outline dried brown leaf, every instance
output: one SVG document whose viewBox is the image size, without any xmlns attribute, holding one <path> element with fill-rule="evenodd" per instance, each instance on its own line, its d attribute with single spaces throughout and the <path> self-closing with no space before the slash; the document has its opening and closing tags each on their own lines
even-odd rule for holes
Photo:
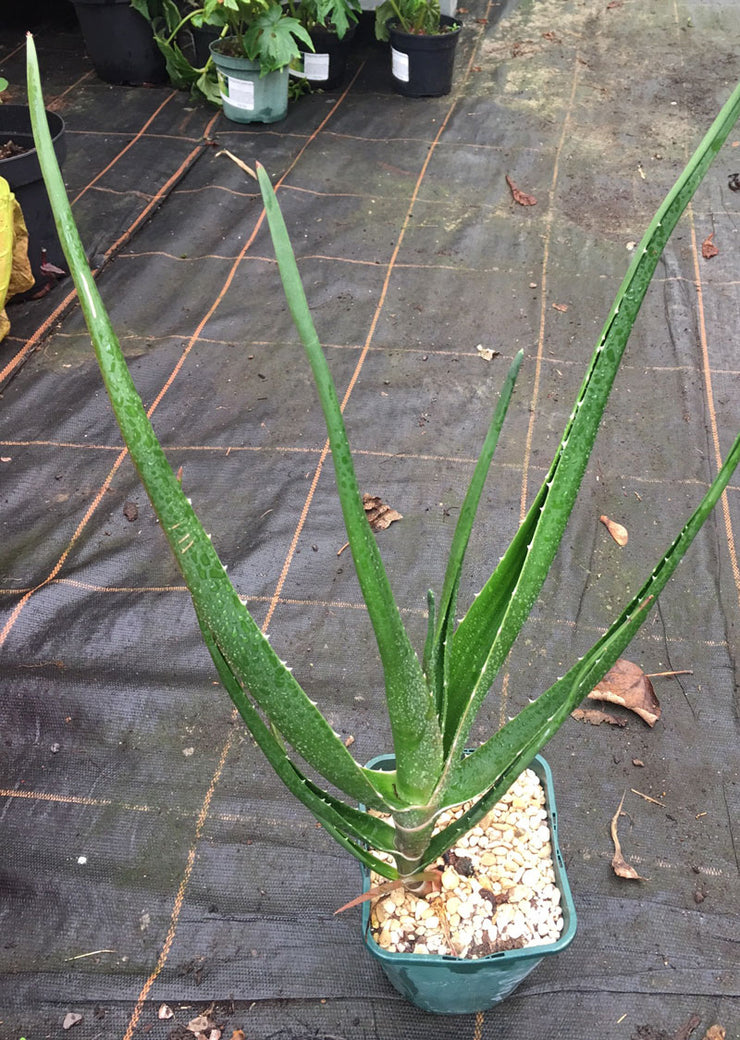
<svg viewBox="0 0 740 1040">
<path fill-rule="evenodd" d="M 68 1030 L 82 1021 L 83 1017 L 80 1013 L 70 1012 L 66 1014 L 61 1027 L 65 1030 Z"/>
<path fill-rule="evenodd" d="M 244 1031 L 240 1029 L 235 1029 L 232 1033 L 230 1040 L 247 1040 L 246 1035 Z"/>
<path fill-rule="evenodd" d="M 515 202 L 522 206 L 532 206 L 537 204 L 536 198 L 520 190 L 513 182 L 507 174 L 506 177 L 506 181 L 510 189 Z"/>
<path fill-rule="evenodd" d="M 714 232 L 711 232 L 703 242 L 701 247 L 702 257 L 708 260 L 719 254 L 719 249 L 713 244 Z"/>
<path fill-rule="evenodd" d="M 627 879 L 644 880 L 630 864 L 624 859 L 617 833 L 617 825 L 619 817 L 622 813 L 622 809 L 626 792 L 623 795 L 618 808 L 611 821 L 610 831 L 615 850 L 611 864 L 615 874 L 619 877 Z"/>
<path fill-rule="evenodd" d="M 707 1031 L 703 1039 L 704 1040 L 725 1040 L 726 1035 L 726 1031 L 724 1027 L 718 1024 L 712 1024 Z"/>
<path fill-rule="evenodd" d="M 367 891 L 334 911 L 335 915 L 375 898 L 385 895 L 403 886 L 404 882 L 401 878 L 385 882 L 371 888 Z M 416 880 L 422 880 L 427 882 L 430 891 L 438 889 L 440 882 L 440 874 L 438 870 L 422 871 L 416 876 Z"/>
<path fill-rule="evenodd" d="M 563 313 L 568 311 L 568 305 L 565 304 L 553 303 L 553 309 Z"/>
<path fill-rule="evenodd" d="M 161 1020 L 166 1020 L 171 1019 L 174 1015 L 173 1009 L 164 1003 L 159 1006 L 158 1012 L 158 1018 Z"/>
<path fill-rule="evenodd" d="M 130 501 L 126 501 L 123 508 L 123 516 L 130 522 L 135 522 L 138 518 L 138 508 L 135 502 Z"/>
<path fill-rule="evenodd" d="M 639 666 L 625 659 L 619 659 L 606 675 L 588 695 L 589 699 L 609 702 L 622 706 L 636 713 L 652 728 L 660 717 L 661 709 L 650 680 Z"/>
<path fill-rule="evenodd" d="M 482 344 L 478 344 L 476 347 L 477 352 L 482 359 L 486 361 L 491 361 L 496 357 L 500 356 L 500 352 L 489 348 L 484 348 Z"/>
<path fill-rule="evenodd" d="M 214 1027 L 214 1023 L 208 1015 L 202 1014 L 188 1022 L 187 1027 L 189 1031 L 197 1034 L 209 1031 Z"/>
<path fill-rule="evenodd" d="M 684 1025 L 679 1028 L 674 1034 L 672 1040 L 688 1040 L 693 1032 L 701 1022 L 700 1016 L 696 1014 L 692 1014 Z"/>
<path fill-rule="evenodd" d="M 383 502 L 379 496 L 375 496 L 368 494 L 363 494 L 362 500 L 366 515 L 371 527 L 375 532 L 388 528 L 392 522 L 402 519 L 402 514 L 393 509 Z"/>
<path fill-rule="evenodd" d="M 570 713 L 575 720 L 586 722 L 592 725 L 599 725 L 603 723 L 618 726 L 623 728 L 627 725 L 626 720 L 618 718 L 606 712 L 596 709 L 583 709 L 579 708 Z"/>
<path fill-rule="evenodd" d="M 612 520 L 604 514 L 599 517 L 600 522 L 606 527 L 610 535 L 619 546 L 624 547 L 628 542 L 628 531 L 624 526 L 617 522 Z"/>
</svg>

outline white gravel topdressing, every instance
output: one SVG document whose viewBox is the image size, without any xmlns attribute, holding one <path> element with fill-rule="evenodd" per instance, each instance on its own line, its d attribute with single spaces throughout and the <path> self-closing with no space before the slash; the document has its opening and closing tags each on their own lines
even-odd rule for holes
<svg viewBox="0 0 740 1040">
<path fill-rule="evenodd" d="M 370 920 L 373 938 L 384 950 L 420 954 L 449 954 L 472 959 L 500 951 L 553 943 L 559 938 L 564 924 L 553 866 L 551 835 L 545 808 L 545 794 L 538 777 L 528 768 L 481 822 L 434 864 L 441 870 L 441 890 L 419 898 L 399 888 L 373 901 Z M 472 802 L 443 814 L 438 821 L 439 829 L 463 813 Z M 382 884 L 384 879 L 373 873 L 372 886 Z"/>
</svg>

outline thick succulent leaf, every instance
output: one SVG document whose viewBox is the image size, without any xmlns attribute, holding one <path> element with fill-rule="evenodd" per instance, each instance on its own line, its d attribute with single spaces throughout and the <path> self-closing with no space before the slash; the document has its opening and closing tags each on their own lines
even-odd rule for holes
<svg viewBox="0 0 740 1040">
<path fill-rule="evenodd" d="M 451 759 L 459 759 L 477 710 L 530 611 L 545 578 L 563 534 L 590 455 L 602 415 L 633 324 L 665 244 L 682 213 L 740 114 L 740 89 L 738 85 L 649 226 L 612 307 L 552 465 L 519 531 L 498 567 L 461 622 L 453 638 L 449 685 L 449 725 L 456 727 Z"/>
<path fill-rule="evenodd" d="M 342 742 L 281 661 L 239 599 L 211 543 L 180 486 L 157 439 L 132 380 L 107 313 L 88 266 L 70 208 L 48 131 L 33 40 L 28 36 L 28 93 L 36 146 L 61 241 L 73 277 L 104 380 L 122 434 L 188 587 L 201 621 L 207 625 L 230 668 L 300 755 L 325 778 L 349 795 L 381 808 L 385 805 L 372 785 L 372 775 L 356 763 Z"/>
<path fill-rule="evenodd" d="M 350 547 L 362 592 L 375 633 L 385 675 L 386 693 L 397 764 L 397 791 L 402 800 L 425 799 L 437 782 L 441 765 L 441 738 L 434 699 L 426 684 L 420 664 L 403 625 L 373 533 L 366 519 L 336 390 L 313 323 L 284 220 L 268 177 L 263 167 L 257 165 L 257 172 L 277 260 L 288 304 L 311 366 L 327 427 L 341 506 Z"/>
<path fill-rule="evenodd" d="M 374 855 L 364 847 L 357 844 L 341 832 L 324 823 L 325 829 L 336 841 L 367 867 L 384 877 L 391 880 L 397 880 L 400 876 L 397 869 Z"/>
<path fill-rule="evenodd" d="M 377 817 L 347 804 L 322 789 L 306 776 L 295 763 L 290 760 L 280 739 L 264 721 L 220 652 L 213 634 L 205 621 L 199 618 L 202 634 L 216 666 L 221 681 L 254 739 L 284 784 L 313 814 L 322 824 L 342 833 L 353 840 L 368 844 L 374 849 L 391 853 L 394 847 L 394 828 Z"/>
<path fill-rule="evenodd" d="M 740 436 L 738 436 L 719 472 L 699 505 L 641 589 L 630 601 L 620 616 L 584 657 L 563 677 L 526 707 L 480 747 L 454 765 L 442 802 L 446 806 L 456 805 L 483 794 L 488 805 L 493 804 L 552 736 L 569 714 L 612 667 L 636 633 L 720 497 L 740 461 Z M 488 810 L 477 804 L 466 819 L 469 828 Z M 455 833 L 448 835 L 454 842 Z"/>
<path fill-rule="evenodd" d="M 523 356 L 521 349 L 515 357 L 509 369 L 503 386 L 478 460 L 460 511 L 454 534 L 443 584 L 435 630 L 435 636 L 425 662 L 425 670 L 428 680 L 431 675 L 438 703 L 444 707 L 446 703 L 446 693 L 448 648 L 453 629 L 461 571 L 470 536 L 482 493 L 509 405 Z"/>
</svg>

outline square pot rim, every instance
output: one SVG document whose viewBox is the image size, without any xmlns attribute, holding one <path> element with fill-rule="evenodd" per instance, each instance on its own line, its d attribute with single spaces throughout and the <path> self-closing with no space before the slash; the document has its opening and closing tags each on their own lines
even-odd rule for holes
<svg viewBox="0 0 740 1040">
<path fill-rule="evenodd" d="M 518 962 L 537 961 L 548 955 L 560 953 L 568 947 L 575 936 L 577 925 L 577 915 L 559 844 L 557 814 L 552 773 L 549 763 L 538 753 L 525 768 L 532 768 L 540 780 L 545 792 L 545 803 L 551 834 L 553 868 L 555 872 L 555 883 L 561 894 L 561 905 L 566 924 L 562 933 L 556 941 L 545 944 L 537 944 L 519 949 L 505 950 L 477 958 L 463 958 L 448 954 L 427 954 L 403 953 L 384 949 L 374 939 L 370 930 L 370 900 L 363 903 L 362 916 L 363 940 L 369 951 L 380 961 L 385 961 L 397 965 L 407 964 L 419 967 L 438 965 L 448 967 L 455 966 L 455 971 L 459 973 L 481 971 L 480 965 L 510 964 Z M 367 768 L 375 768 L 382 763 L 391 763 L 395 761 L 394 754 L 377 755 L 367 763 Z M 362 863 L 363 893 L 368 892 L 370 885 L 370 870 Z"/>
</svg>

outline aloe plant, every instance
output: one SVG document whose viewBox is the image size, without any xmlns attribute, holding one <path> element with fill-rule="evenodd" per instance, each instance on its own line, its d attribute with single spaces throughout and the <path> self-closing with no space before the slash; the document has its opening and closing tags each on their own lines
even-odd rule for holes
<svg viewBox="0 0 740 1040">
<path fill-rule="evenodd" d="M 472 524 L 522 359 L 520 352 L 510 367 L 459 517 L 439 598 L 428 595 L 428 631 L 422 657 L 417 655 L 404 628 L 374 536 L 366 520 L 335 388 L 315 331 L 284 222 L 265 170 L 258 166 L 257 173 L 287 300 L 312 370 L 328 430 L 341 507 L 354 562 L 381 656 L 396 766 L 392 772 L 376 772 L 359 764 L 278 656 L 240 600 L 160 446 L 135 389 L 79 240 L 49 137 L 33 40 L 28 38 L 29 97 L 38 152 L 62 240 L 110 399 L 124 438 L 189 589 L 202 634 L 224 687 L 277 775 L 341 845 L 384 877 L 402 879 L 409 889 L 424 890 L 423 870 L 487 812 L 627 646 L 725 488 L 740 458 L 739 436 L 703 499 L 638 592 L 596 644 L 566 674 L 469 755 L 463 754 L 476 713 L 529 613 L 556 552 L 577 493 L 628 336 L 667 239 L 740 113 L 740 86 L 733 93 L 648 228 L 609 313 L 549 472 L 509 548 L 462 620 L 456 623 L 458 585 Z M 435 835 L 434 821 L 444 809 L 478 798 L 474 806 Z M 354 805 L 357 801 L 392 818 L 392 824 Z M 344 794 L 342 798 L 321 786 L 324 781 Z M 393 863 L 379 859 L 376 852 L 390 853 Z M 323 781 L 308 777 L 306 765 Z"/>
</svg>

